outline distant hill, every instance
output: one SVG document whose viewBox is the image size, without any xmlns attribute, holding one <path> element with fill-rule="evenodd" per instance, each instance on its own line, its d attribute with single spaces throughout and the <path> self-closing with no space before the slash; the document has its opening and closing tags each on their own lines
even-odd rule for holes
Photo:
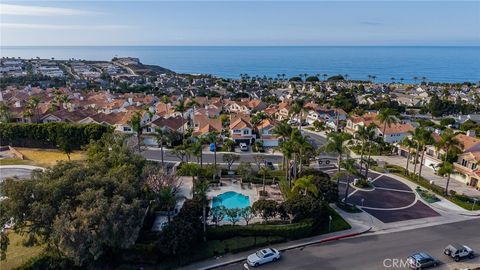
<svg viewBox="0 0 480 270">
<path fill-rule="evenodd" d="M 139 63 L 140 64 L 131 64 L 127 66 L 132 69 L 136 74 L 146 76 L 154 76 L 162 74 L 175 74 L 175 72 L 171 70 L 159 66 L 153 65 L 147 65 Z"/>
</svg>

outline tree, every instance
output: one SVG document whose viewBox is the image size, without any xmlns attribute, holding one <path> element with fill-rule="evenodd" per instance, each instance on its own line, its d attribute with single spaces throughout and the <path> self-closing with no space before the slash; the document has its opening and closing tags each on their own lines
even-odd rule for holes
<svg viewBox="0 0 480 270">
<path fill-rule="evenodd" d="M 186 101 L 182 99 L 182 100 L 177 103 L 174 107 L 174 110 L 181 113 L 182 127 L 182 138 L 185 139 L 185 121 L 184 114 L 187 110 L 187 106 L 185 102 Z"/>
<path fill-rule="evenodd" d="M 358 170 L 355 165 L 355 161 L 352 159 L 348 159 L 344 161 L 343 161 L 341 165 L 341 167 L 347 172 L 343 173 L 344 172 L 339 173 L 336 177 L 340 178 L 342 176 L 346 176 L 347 180 L 346 184 L 346 188 L 344 198 L 344 203 L 347 204 L 348 194 L 349 193 L 350 181 L 351 176 L 363 177 L 363 176 Z"/>
<path fill-rule="evenodd" d="M 231 154 L 227 153 L 223 155 L 223 161 L 227 163 L 227 167 L 230 172 L 231 169 L 231 165 L 232 167 L 233 163 L 239 160 L 240 160 L 240 156 L 236 154 Z"/>
<path fill-rule="evenodd" d="M 296 193 L 305 195 L 309 194 L 314 196 L 318 196 L 318 191 L 317 187 L 313 181 L 313 176 L 305 176 L 299 178 L 295 180 L 294 185 L 291 190 Z"/>
<path fill-rule="evenodd" d="M 408 176 L 409 170 L 408 172 L 409 166 L 409 165 L 411 157 L 411 152 L 412 148 L 414 148 L 416 144 L 415 145 L 415 141 L 407 137 L 402 142 L 402 146 L 403 144 L 406 148 L 407 146 L 407 157 L 405 174 L 407 174 Z"/>
<path fill-rule="evenodd" d="M 397 122 L 396 116 L 398 115 L 398 112 L 393 109 L 389 108 L 381 109 L 377 117 L 381 124 L 383 124 L 383 127 L 382 132 L 384 140 L 385 142 L 385 138 L 386 134 L 385 133 L 387 126 L 389 127 L 393 124 Z"/>
<path fill-rule="evenodd" d="M 441 164 L 439 169 L 437 171 L 438 174 L 442 176 L 447 176 L 447 182 L 445 188 L 445 194 L 446 196 L 450 195 L 448 193 L 449 184 L 451 176 L 451 174 L 455 173 L 455 170 L 453 164 L 447 161 L 446 161 Z"/>
<path fill-rule="evenodd" d="M 216 168 L 217 162 L 217 145 L 219 138 L 218 139 L 219 134 L 216 132 L 209 132 L 205 137 L 206 142 L 214 144 L 214 164 Z"/>
<path fill-rule="evenodd" d="M 167 211 L 167 216 L 169 224 L 171 220 L 171 210 L 176 207 L 177 195 L 180 189 L 181 182 L 177 176 L 175 175 L 164 173 L 163 169 L 148 175 L 145 183 L 149 192 L 152 192 L 153 198 L 161 207 Z"/>
<path fill-rule="evenodd" d="M 324 147 L 325 152 L 337 154 L 337 160 L 338 172 L 340 172 L 343 159 L 343 155 L 344 155 L 349 152 L 348 148 L 345 145 L 346 141 L 350 138 L 347 137 L 349 136 L 344 133 L 334 132 L 332 132 L 327 135 L 327 141 L 325 146 Z M 339 180 L 337 180 L 337 185 L 339 184 Z"/>
<path fill-rule="evenodd" d="M 188 149 L 188 147 L 186 143 L 181 143 L 183 144 L 178 145 L 173 148 L 172 153 L 173 154 L 179 158 L 182 163 L 190 161 L 189 160 L 190 153 L 190 149 Z"/>
<path fill-rule="evenodd" d="M 130 119 L 128 123 L 132 129 L 136 134 L 137 139 L 138 143 L 138 151 L 141 152 L 141 136 L 143 132 L 143 127 L 141 121 L 141 114 L 137 111 L 135 112 L 134 112 Z"/>
<path fill-rule="evenodd" d="M 237 172 L 241 177 L 241 181 L 247 180 L 251 177 L 252 173 L 252 168 L 250 164 L 251 163 L 241 162 L 237 168 Z"/>
<path fill-rule="evenodd" d="M 162 236 L 159 243 L 160 247 L 168 253 L 172 255 L 177 256 L 189 253 L 193 247 L 197 239 L 197 232 L 193 224 L 184 219 L 176 218 L 165 228 L 163 230 Z"/>
<path fill-rule="evenodd" d="M 420 180 L 421 176 L 424 159 L 425 152 L 427 144 L 428 145 L 432 145 L 436 142 L 435 141 L 430 130 L 425 130 L 425 131 L 421 133 L 421 136 L 419 141 L 421 145 L 421 149 L 422 153 L 421 157 L 419 170 L 418 177 Z"/>
<path fill-rule="evenodd" d="M 276 202 L 272 200 L 260 199 L 253 203 L 252 208 L 252 209 L 256 214 L 261 216 L 264 221 L 266 222 L 271 218 L 276 216 L 277 212 L 277 204 Z"/>
<path fill-rule="evenodd" d="M 224 150 L 230 152 L 234 151 L 235 142 L 232 140 L 228 139 L 223 142 Z"/>
<path fill-rule="evenodd" d="M 362 125 L 358 129 L 356 133 L 356 134 L 361 142 L 362 143 L 360 156 L 360 171 L 362 171 L 362 168 L 364 155 L 365 145 L 366 147 L 367 143 L 370 144 L 370 140 L 375 136 L 375 130 L 376 126 L 374 125 L 370 125 L 366 127 Z"/>
<path fill-rule="evenodd" d="M 254 214 L 251 207 L 249 206 L 241 209 L 239 214 L 241 218 L 245 221 L 246 225 L 248 225 L 250 221 L 254 218 Z"/>
<path fill-rule="evenodd" d="M 266 176 L 270 171 L 270 169 L 265 166 L 264 166 L 262 167 L 261 167 L 259 172 L 263 177 L 263 182 L 262 180 L 263 186 L 263 192 L 266 192 L 265 188 L 266 182 Z"/>
<path fill-rule="evenodd" d="M 0 122 L 3 122 L 7 123 L 11 121 L 11 116 L 10 109 L 7 104 L 3 103 L 5 102 L 0 102 Z"/>
<path fill-rule="evenodd" d="M 322 215 L 325 211 L 325 206 L 322 201 L 311 196 L 304 196 L 297 194 L 293 197 L 288 199 L 281 204 L 285 210 L 292 218 L 293 222 L 299 221 L 307 218 L 320 219 Z"/>
<path fill-rule="evenodd" d="M 163 169 L 164 167 L 164 144 L 170 142 L 172 138 L 172 134 L 170 130 L 168 129 L 157 128 L 156 130 L 155 128 L 155 136 L 158 144 L 161 150 L 161 163 Z"/>
<path fill-rule="evenodd" d="M 216 206 L 211 209 L 210 212 L 212 222 L 217 226 L 219 222 L 223 220 L 225 218 L 226 208 L 222 205 L 218 206 Z"/>
<path fill-rule="evenodd" d="M 192 181 L 194 184 L 195 180 L 195 177 L 198 173 L 200 169 L 198 164 L 190 163 L 184 163 L 176 170 L 177 175 L 184 176 L 192 176 Z"/>
<path fill-rule="evenodd" d="M 450 169 L 450 165 L 455 161 L 455 154 L 453 157 L 449 157 L 449 153 L 452 152 L 456 153 L 461 151 L 463 147 L 462 143 L 456 138 L 456 134 L 450 129 L 446 129 L 442 134 L 439 140 L 436 145 L 437 149 L 443 149 L 445 153 L 443 159 L 445 168 L 443 170 L 448 176 L 447 183 L 445 191 L 445 194 L 448 195 L 448 187 L 451 173 L 449 173 Z M 452 167 L 453 169 L 453 164 Z"/>
<path fill-rule="evenodd" d="M 253 158 L 256 165 L 257 166 L 257 170 L 260 171 L 261 167 L 261 166 L 265 164 L 265 157 L 263 155 L 257 154 L 256 156 L 255 154 Z"/>
<path fill-rule="evenodd" d="M 73 151 L 75 142 L 73 140 L 74 138 L 68 134 L 62 134 L 57 137 L 57 145 L 60 150 L 67 155 L 69 162 L 71 159 L 70 155 Z"/>
<path fill-rule="evenodd" d="M 239 222 L 241 217 L 240 214 L 241 209 L 239 208 L 226 208 L 225 210 L 225 214 L 228 220 L 234 225 L 238 222 Z"/>
<path fill-rule="evenodd" d="M 50 168 L 44 172 L 34 172 L 31 178 L 20 181 L 13 179 L 7 179 L 1 183 L 1 189 L 6 197 L 1 203 L 2 216 L 11 217 L 15 220 L 14 231 L 22 235 L 27 235 L 29 244 L 45 244 L 55 249 L 61 254 L 75 261 L 78 266 L 87 265 L 96 260 L 109 250 L 129 248 L 134 243 L 142 226 L 146 206 L 142 198 L 143 179 L 141 175 L 145 160 L 129 151 L 124 145 L 122 140 L 118 140 L 112 136 L 108 136 L 99 141 L 91 142 L 87 149 L 87 160 L 80 162 L 62 162 Z"/>
</svg>

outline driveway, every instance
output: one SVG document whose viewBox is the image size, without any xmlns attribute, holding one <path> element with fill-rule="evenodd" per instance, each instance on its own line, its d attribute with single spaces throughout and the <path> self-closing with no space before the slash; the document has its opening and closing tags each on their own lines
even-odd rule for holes
<svg viewBox="0 0 480 270">
<path fill-rule="evenodd" d="M 372 190 L 361 190 L 354 187 L 350 186 L 347 198 L 347 202 L 355 205 L 384 223 L 388 223 L 430 217 L 440 216 L 441 215 L 432 209 L 420 200 L 415 192 L 407 185 L 391 177 L 374 172 L 369 173 L 374 187 Z M 339 190 L 339 194 L 340 198 L 344 198 L 346 190 L 347 184 L 345 179 L 340 179 Z M 336 169 L 330 169 L 325 171 L 331 175 L 337 173 Z"/>
</svg>

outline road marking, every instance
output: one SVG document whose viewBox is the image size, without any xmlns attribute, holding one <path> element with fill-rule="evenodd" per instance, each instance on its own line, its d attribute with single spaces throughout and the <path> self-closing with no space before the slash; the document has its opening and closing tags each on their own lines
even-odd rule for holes
<svg viewBox="0 0 480 270">
<path fill-rule="evenodd" d="M 413 191 L 409 190 L 410 191 L 404 190 L 394 189 L 390 188 L 380 187 L 376 187 L 374 188 L 380 190 L 393 191 L 397 192 L 410 193 L 414 193 Z"/>
</svg>

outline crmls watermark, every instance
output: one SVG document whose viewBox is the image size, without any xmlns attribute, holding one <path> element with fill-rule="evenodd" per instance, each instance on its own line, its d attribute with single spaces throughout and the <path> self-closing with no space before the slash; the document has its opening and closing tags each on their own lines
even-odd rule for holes
<svg viewBox="0 0 480 270">
<path fill-rule="evenodd" d="M 419 266 L 418 262 L 412 262 L 408 260 L 404 259 L 392 258 L 388 258 L 383 260 L 383 266 L 386 268 L 399 268 L 403 269 L 404 268 L 408 268 L 414 263 L 416 267 L 420 267 L 420 264 Z"/>
</svg>

